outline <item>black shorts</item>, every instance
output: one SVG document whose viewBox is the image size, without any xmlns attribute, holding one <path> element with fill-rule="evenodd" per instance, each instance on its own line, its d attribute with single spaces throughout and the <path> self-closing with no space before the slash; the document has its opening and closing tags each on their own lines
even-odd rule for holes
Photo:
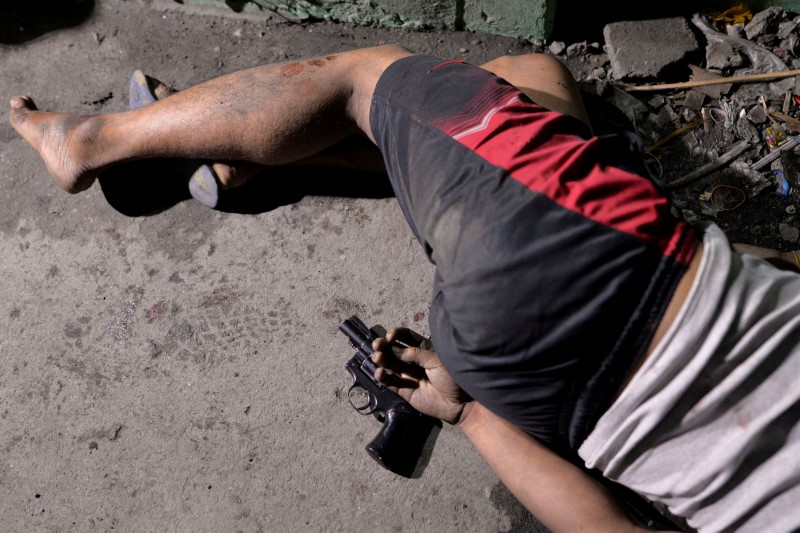
<svg viewBox="0 0 800 533">
<path fill-rule="evenodd" d="M 433 343 L 445 367 L 470 395 L 491 410 L 548 443 L 565 442 L 576 448 L 608 405 L 633 364 L 641 357 L 669 300 L 697 245 L 693 230 L 670 214 L 667 196 L 646 170 L 638 138 L 628 134 L 594 137 L 580 120 L 537 106 L 508 82 L 476 66 L 427 56 L 410 56 L 393 63 L 378 81 L 369 119 L 403 213 L 436 269 L 430 324 Z"/>
</svg>

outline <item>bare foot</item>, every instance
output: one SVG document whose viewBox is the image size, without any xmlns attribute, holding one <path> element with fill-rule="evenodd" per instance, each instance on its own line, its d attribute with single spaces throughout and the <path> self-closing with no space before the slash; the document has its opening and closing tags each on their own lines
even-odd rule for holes
<svg viewBox="0 0 800 533">
<path fill-rule="evenodd" d="M 40 155 L 52 177 L 61 188 L 70 193 L 77 193 L 89 188 L 97 176 L 100 166 L 91 154 L 97 152 L 91 148 L 98 124 L 94 117 L 62 113 L 43 112 L 38 110 L 31 98 L 24 96 L 15 96 L 10 99 L 9 119 L 12 126 Z"/>
</svg>

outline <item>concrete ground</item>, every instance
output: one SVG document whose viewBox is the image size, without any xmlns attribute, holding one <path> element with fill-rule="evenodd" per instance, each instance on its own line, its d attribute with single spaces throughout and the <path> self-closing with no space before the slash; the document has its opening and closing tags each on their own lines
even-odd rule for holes
<svg viewBox="0 0 800 533">
<path fill-rule="evenodd" d="M 259 177 L 258 185 L 218 212 L 187 197 L 173 161 L 134 166 L 74 197 L 54 186 L 37 154 L 4 122 L 0 127 L 0 324 L 0 529 L 4 531 L 445 531 L 478 532 L 538 530 L 534 519 L 520 507 L 457 429 L 443 428 L 427 468 L 419 479 L 399 478 L 373 462 L 363 449 L 381 427 L 374 418 L 358 416 L 346 399 L 349 377 L 342 365 L 354 353 L 336 326 L 354 313 L 370 324 L 408 325 L 426 334 L 432 270 L 381 178 L 337 176 L 321 171 Z M 389 42 L 405 43 L 417 51 L 482 62 L 502 53 L 527 51 L 517 40 L 475 34 L 379 30 L 324 23 L 305 26 L 225 12 L 192 10 L 168 0 L 98 0 L 85 20 L 71 28 L 45 29 L 38 19 L 0 46 L 0 95 L 31 94 L 42 109 L 88 113 L 121 111 L 127 107 L 129 75 L 138 67 L 180 88 L 247 66 Z M 174 195 L 164 200 L 153 184 Z"/>
</svg>

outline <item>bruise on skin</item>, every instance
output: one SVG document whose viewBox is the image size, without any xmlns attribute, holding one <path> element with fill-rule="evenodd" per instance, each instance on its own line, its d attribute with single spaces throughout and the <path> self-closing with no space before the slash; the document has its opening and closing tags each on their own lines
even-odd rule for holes
<svg viewBox="0 0 800 533">
<path fill-rule="evenodd" d="M 297 90 L 300 91 L 306 92 L 310 94 L 316 94 L 318 91 L 318 85 L 314 80 L 310 79 L 302 79 L 297 84 Z"/>
<path fill-rule="evenodd" d="M 302 63 L 289 63 L 280 68 L 280 75 L 285 78 L 293 77 L 299 74 L 303 71 L 305 67 Z"/>
<path fill-rule="evenodd" d="M 318 59 L 314 59 L 307 62 L 310 66 L 323 67 L 326 63 L 322 60 Z"/>
<path fill-rule="evenodd" d="M 333 55 L 331 55 L 324 58 L 328 61 L 332 62 L 336 60 L 337 58 L 337 56 Z"/>
</svg>

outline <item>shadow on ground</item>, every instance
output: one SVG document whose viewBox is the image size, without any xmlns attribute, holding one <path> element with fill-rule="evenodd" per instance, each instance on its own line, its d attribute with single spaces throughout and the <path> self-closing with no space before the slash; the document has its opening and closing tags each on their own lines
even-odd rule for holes
<svg viewBox="0 0 800 533">
<path fill-rule="evenodd" d="M 95 0 L 26 0 L 22 1 L 2 0 L 0 4 L 0 44 L 19 44 L 36 38 L 46 33 L 59 29 L 76 26 L 88 19 L 95 7 Z"/>
<path fill-rule="evenodd" d="M 254 214 L 270 211 L 281 206 L 297 202 L 307 195 L 360 198 L 388 198 L 394 195 L 389 179 L 383 174 L 346 169 L 311 166 L 269 167 L 241 186 L 223 193 L 217 210 L 231 213 Z M 105 198 L 114 209 L 127 216 L 134 217 L 151 215 L 168 209 L 190 198 L 187 182 L 199 163 L 189 160 L 153 159 L 125 163 L 109 170 L 98 180 Z M 624 130 L 633 131 L 633 126 L 619 109 L 607 104 L 602 98 L 587 92 L 582 95 L 595 132 L 600 135 Z"/>
<path fill-rule="evenodd" d="M 713 10 L 722 11 L 730 7 L 729 3 L 722 0 L 705 0 L 701 2 L 685 0 L 676 0 L 669 2 L 643 2 L 639 3 L 621 2 L 599 2 L 587 0 L 559 0 L 555 12 L 552 35 L 550 40 L 570 42 L 604 42 L 603 31 L 604 26 L 613 22 L 656 19 L 680 16 L 688 16 L 700 10 Z"/>
<path fill-rule="evenodd" d="M 310 166 L 306 167 L 272 167 L 256 175 L 240 187 L 223 192 L 217 210 L 231 213 L 254 214 L 270 211 L 281 206 L 298 202 L 306 195 L 361 198 L 386 198 L 394 195 L 387 177 L 381 174 Z M 98 180 L 105 198 L 114 209 L 127 216 L 134 217 L 151 215 L 168 209 L 180 202 L 189 199 L 188 180 L 197 164 L 189 161 L 155 159 L 127 163 L 108 171 Z"/>
</svg>

